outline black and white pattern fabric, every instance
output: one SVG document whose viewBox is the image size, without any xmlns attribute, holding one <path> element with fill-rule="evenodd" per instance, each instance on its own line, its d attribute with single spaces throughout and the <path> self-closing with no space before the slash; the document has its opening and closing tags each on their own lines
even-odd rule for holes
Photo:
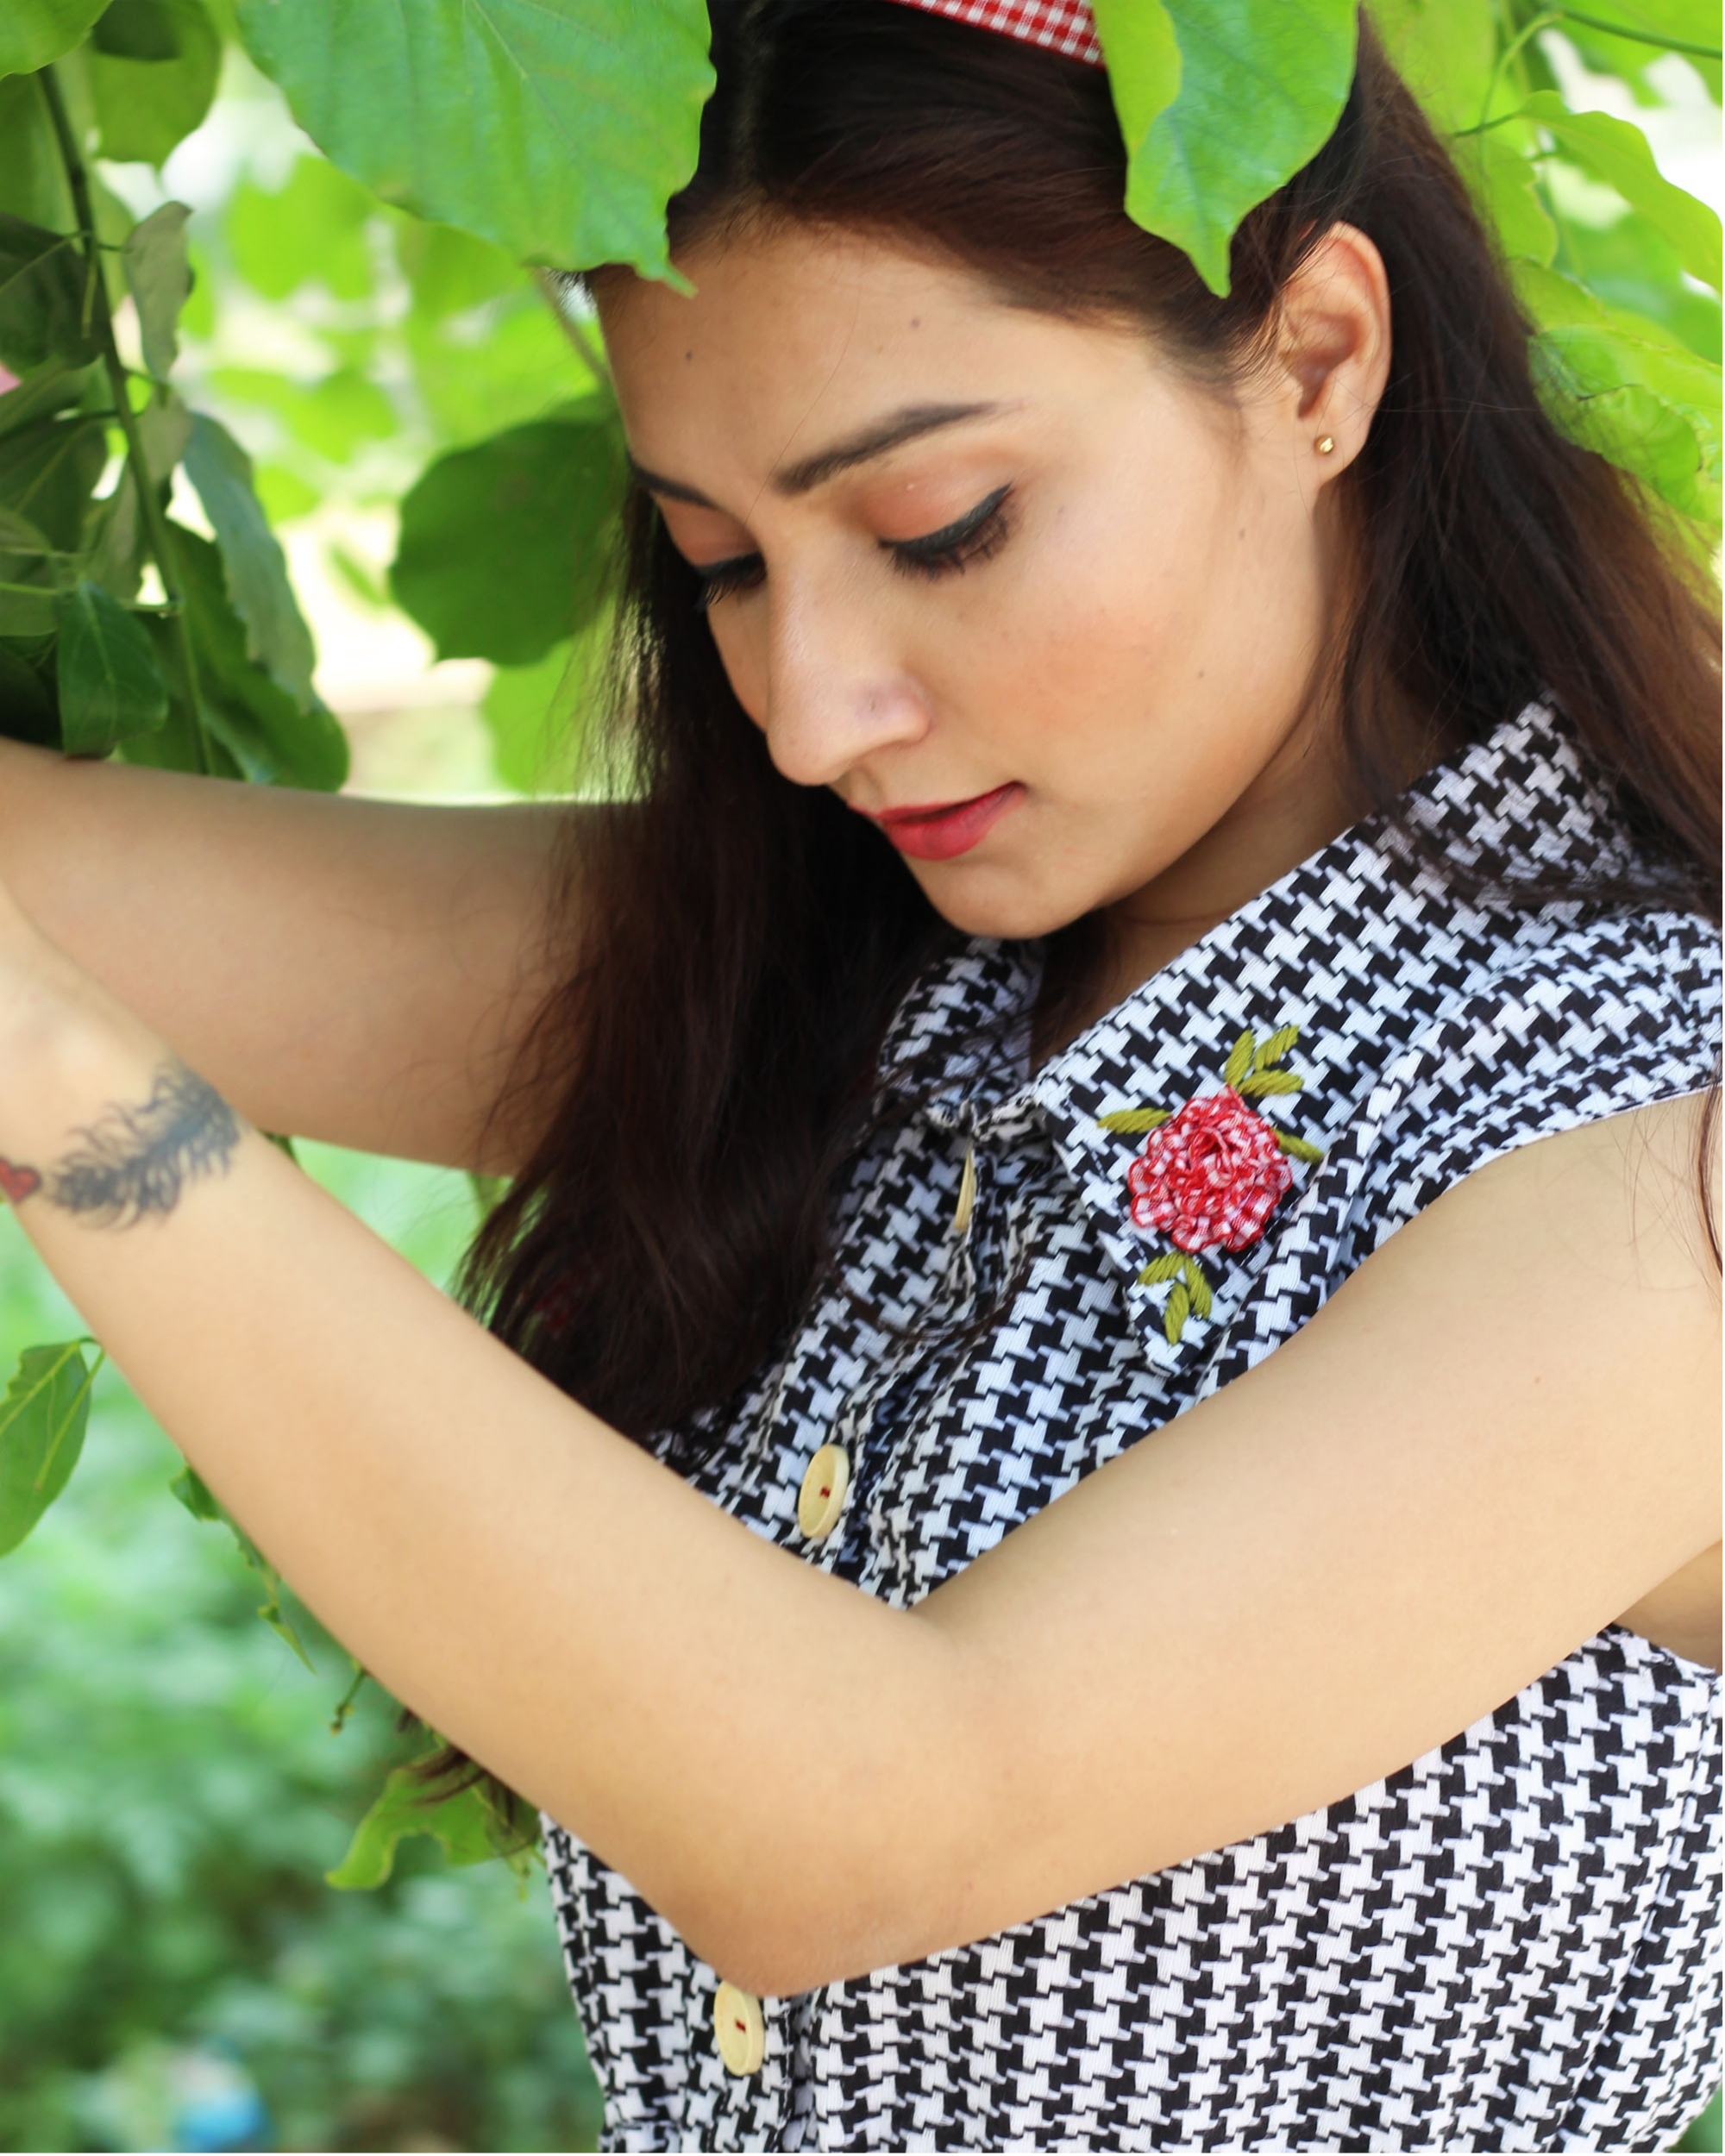
<svg viewBox="0 0 1725 2156">
<path fill-rule="evenodd" d="M 1711 1082 L 1720 977 L 1713 931 L 1686 914 L 1463 899 L 1371 824 L 1322 849 L 1188 950 L 1031 1075 L 1026 1049 L 1037 952 L 979 941 L 919 986 L 888 1038 L 886 1072 L 918 1074 L 919 1105 L 860 1161 L 842 1219 L 839 1279 L 743 1403 L 699 1487 L 755 1529 L 897 1607 L 913 1603 L 1094 1470 L 1276 1350 L 1385 1238 L 1469 1172 L 1519 1144 Z M 546 1847 L 570 1975 L 618 2148 L 1651 2150 L 1669 2147 L 1716 2076 L 1719 1679 L 1614 1626 L 1449 1744 L 1339 1805 L 968 1946 L 764 2006 L 765 2056 L 746 2078 L 725 2071 L 712 2032 L 715 1977 L 616 1873 L 549 1821 Z M 1168 1242 L 1132 1225 L 1126 1172 L 1146 1141 L 1101 1119 L 1213 1094 L 1241 1035 L 1276 1053 L 1290 1026 L 1299 1034 L 1277 1066 L 1299 1078 L 1253 1104 L 1294 1144 L 1289 1187 L 1256 1241 L 1204 1255 L 1202 1290 L 1138 1276 Z M 1536 705 L 1413 790 L 1408 805 L 1430 843 L 1490 879 L 1622 871 L 1629 856 L 1557 720 Z M 813 1450 L 843 1445 L 853 1476 L 838 1526 L 816 1546 L 799 1536 L 797 1492 Z M 967 1151 L 975 1194 L 966 1233 L 952 1232 Z"/>
</svg>

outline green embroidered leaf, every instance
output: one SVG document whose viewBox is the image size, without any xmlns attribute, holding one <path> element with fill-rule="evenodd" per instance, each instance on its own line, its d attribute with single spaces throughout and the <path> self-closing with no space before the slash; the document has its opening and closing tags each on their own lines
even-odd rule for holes
<svg viewBox="0 0 1725 2156">
<path fill-rule="evenodd" d="M 1281 1150 L 1293 1157 L 1308 1163 L 1315 1163 L 1322 1161 L 1324 1155 L 1322 1150 L 1305 1140 L 1279 1129 L 1276 1131 L 1276 1143 Z"/>
<path fill-rule="evenodd" d="M 1224 1069 L 1224 1081 L 1226 1085 L 1238 1090 L 1252 1065 L 1254 1037 L 1249 1028 L 1239 1037 L 1229 1055 Z"/>
<path fill-rule="evenodd" d="M 1185 1262 L 1182 1253 L 1172 1252 L 1157 1257 L 1145 1267 L 1138 1276 L 1138 1284 L 1143 1286 L 1154 1285 L 1176 1277 L 1182 1270 Z"/>
<path fill-rule="evenodd" d="M 1247 1098 L 1276 1094 L 1289 1094 L 1302 1090 L 1305 1083 L 1302 1076 L 1289 1071 L 1271 1069 L 1258 1072 L 1242 1078 L 1236 1086 L 1236 1090 Z"/>
<path fill-rule="evenodd" d="M 1177 1344 L 1191 1310 L 1191 1297 L 1185 1281 L 1176 1282 L 1170 1294 L 1164 1313 L 1164 1333 L 1170 1344 Z"/>
<path fill-rule="evenodd" d="M 1134 1135 L 1153 1129 L 1170 1119 L 1170 1112 L 1156 1107 L 1112 1112 L 1098 1119 L 1101 1126 L 1118 1134 Z"/>
<path fill-rule="evenodd" d="M 1189 1293 L 1193 1312 L 1199 1319 L 1208 1319 L 1212 1313 L 1213 1302 L 1211 1288 L 1203 1269 L 1195 1259 L 1189 1257 L 1183 1264 L 1183 1278 Z"/>
<path fill-rule="evenodd" d="M 1299 1028 L 1295 1025 L 1287 1025 L 1275 1031 L 1255 1052 L 1252 1067 L 1254 1070 L 1261 1071 L 1278 1063 L 1299 1037 Z"/>
</svg>

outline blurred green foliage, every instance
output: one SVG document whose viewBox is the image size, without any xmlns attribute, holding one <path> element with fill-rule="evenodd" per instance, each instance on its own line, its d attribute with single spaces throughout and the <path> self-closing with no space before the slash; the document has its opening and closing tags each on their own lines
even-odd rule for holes
<svg viewBox="0 0 1725 2156">
<path fill-rule="evenodd" d="M 372 1894 L 341 1894 L 324 1884 L 387 1769 L 419 1745 L 396 1734 L 393 1708 L 367 1686 L 339 1737 L 328 1728 L 352 1665 L 302 1610 L 294 1614 L 315 1674 L 255 1619 L 260 1589 L 228 1536 L 161 1499 L 179 1458 L 110 1369 L 98 1378 L 84 1461 L 68 1494 L 0 1571 L 0 2148 L 25 2150 L 163 2147 L 159 2085 L 175 2053 L 229 2046 L 267 2105 L 271 2146 L 310 2149 L 569 2149 L 594 2146 L 599 2105 L 560 1967 L 545 1893 L 499 1865 L 448 1871 L 430 1842 L 405 1843 L 391 1881 Z M 310 1169 L 435 1276 L 446 1277 L 472 1222 L 465 1178 L 304 1146 Z M 0 1213 L 0 1361 L 36 1339 L 81 1330 L 7 1213 Z"/>
</svg>

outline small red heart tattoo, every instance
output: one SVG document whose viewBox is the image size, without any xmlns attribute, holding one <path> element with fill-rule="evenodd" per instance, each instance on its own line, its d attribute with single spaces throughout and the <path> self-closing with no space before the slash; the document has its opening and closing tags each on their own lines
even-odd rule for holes
<svg viewBox="0 0 1725 2156">
<path fill-rule="evenodd" d="M 40 1189 L 41 1178 L 38 1171 L 27 1166 L 16 1165 L 0 1157 L 0 1193 L 14 1206 Z"/>
</svg>

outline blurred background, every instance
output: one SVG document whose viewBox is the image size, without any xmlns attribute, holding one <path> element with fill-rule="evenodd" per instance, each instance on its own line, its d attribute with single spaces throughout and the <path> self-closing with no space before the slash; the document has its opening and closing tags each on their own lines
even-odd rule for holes
<svg viewBox="0 0 1725 2156">
<path fill-rule="evenodd" d="M 102 1374 L 79 1472 L 28 1542 L 0 1565 L 0 2149 L 555 2150 L 595 2146 L 599 2103 L 561 1977 L 543 1884 L 498 1862 L 452 1869 L 430 1840 L 405 1841 L 389 1883 L 366 1894 L 326 1885 L 388 1768 L 423 1746 L 397 1733 L 392 1705 L 363 1687 L 337 1731 L 351 1664 L 298 1611 L 309 1670 L 256 1615 L 263 1589 L 220 1524 L 200 1524 L 167 1496 L 179 1459 L 112 1372 Z M 273 89 L 228 44 L 210 114 L 165 162 L 106 160 L 102 181 L 133 217 L 172 198 L 191 205 L 192 292 L 176 379 L 188 403 L 219 416 L 249 451 L 319 649 L 317 684 L 352 742 L 350 791 L 472 801 L 560 788 L 574 768 L 580 650 L 574 642 L 511 643 L 504 616 L 476 636 L 423 586 L 414 612 L 448 629 L 436 642 L 390 599 L 401 501 L 431 461 L 588 394 L 592 329 L 558 312 L 532 279 L 485 242 L 390 211 L 313 150 Z M 305 1167 L 436 1280 L 447 1282 L 478 1216 L 466 1177 L 302 1145 Z M 1634 114 L 1672 179 L 1717 204 L 1720 115 L 1692 68 L 1668 55 L 1634 93 Z M 71 1338 L 78 1324 L 0 1212 L 0 1369 L 33 1341 Z M 1558 173 L 1596 288 L 1634 306 L 1646 264 L 1617 195 Z M 1543 47 L 1572 108 L 1629 112 L 1632 93 L 1548 32 Z M 1718 356 L 1718 302 L 1670 277 L 1659 304 L 1685 308 L 1684 340 Z M 197 498 L 181 484 L 175 516 L 207 531 Z M 1716 2107 L 1684 2146 L 1719 2149 Z M 7 157 L 5 97 L 0 84 L 0 172 Z"/>
</svg>

